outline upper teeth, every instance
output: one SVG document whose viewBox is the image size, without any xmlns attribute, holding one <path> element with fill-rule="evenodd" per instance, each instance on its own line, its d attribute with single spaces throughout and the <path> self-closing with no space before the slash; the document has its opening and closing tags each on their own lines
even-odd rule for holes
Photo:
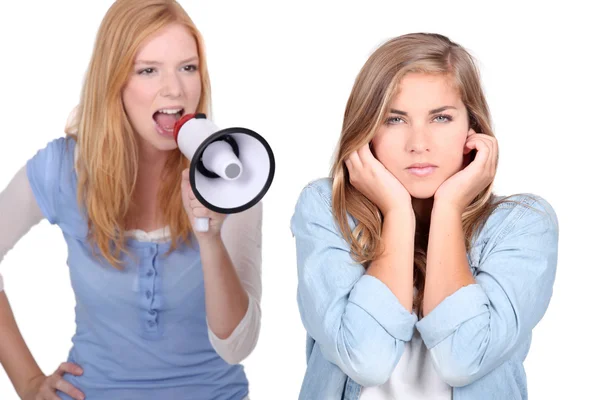
<svg viewBox="0 0 600 400">
<path fill-rule="evenodd" d="M 183 110 L 181 109 L 162 109 L 157 112 L 168 114 L 176 114 Z"/>
</svg>

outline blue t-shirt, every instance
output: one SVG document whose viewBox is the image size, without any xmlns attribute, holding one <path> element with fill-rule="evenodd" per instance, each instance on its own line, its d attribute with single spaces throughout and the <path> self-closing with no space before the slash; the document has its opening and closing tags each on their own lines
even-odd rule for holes
<svg viewBox="0 0 600 400">
<path fill-rule="evenodd" d="M 56 224 L 61 228 L 68 247 L 67 263 L 76 301 L 76 329 L 67 361 L 80 365 L 85 370 L 82 376 L 64 375 L 65 379 L 83 392 L 88 400 L 101 399 L 153 399 L 236 400 L 244 398 L 248 393 L 248 384 L 242 365 L 228 365 L 215 351 L 209 341 L 205 307 L 203 272 L 197 242 L 192 239 L 192 247 L 182 244 L 170 255 L 166 256 L 170 243 L 144 242 L 129 238 L 126 243 L 132 257 L 124 256 L 124 270 L 114 269 L 96 249 L 96 258 L 87 240 L 87 213 L 77 205 L 77 178 L 74 167 L 75 140 L 63 137 L 52 141 L 27 162 L 27 175 L 35 197 L 43 213 L 51 224 Z M 58 392 L 61 399 L 71 399 L 68 395 Z"/>
</svg>

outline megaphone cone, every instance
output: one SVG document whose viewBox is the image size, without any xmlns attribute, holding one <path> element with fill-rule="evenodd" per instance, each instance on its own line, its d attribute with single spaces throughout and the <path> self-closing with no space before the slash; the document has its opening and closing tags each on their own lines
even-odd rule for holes
<svg viewBox="0 0 600 400">
<path fill-rule="evenodd" d="M 270 187 L 274 176 L 275 166 L 274 155 L 267 141 L 257 133 L 247 128 L 236 127 L 219 130 L 214 123 L 206 118 L 205 114 L 186 114 L 176 122 L 174 129 L 174 138 L 180 150 L 190 161 L 190 181 L 194 196 L 208 209 L 223 214 L 231 214 L 241 212 L 252 207 L 262 199 Z M 198 231 L 206 231 L 208 227 L 208 218 L 197 218 L 193 228 Z"/>
</svg>

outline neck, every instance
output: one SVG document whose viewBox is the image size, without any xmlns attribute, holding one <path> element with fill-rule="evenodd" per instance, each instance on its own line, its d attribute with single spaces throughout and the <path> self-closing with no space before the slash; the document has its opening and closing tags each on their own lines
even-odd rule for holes
<svg viewBox="0 0 600 400">
<path fill-rule="evenodd" d="M 162 225 L 158 198 L 160 187 L 162 180 L 162 175 L 169 153 L 168 151 L 162 151 L 155 148 L 149 144 L 140 143 L 139 149 L 138 168 L 138 173 L 132 199 L 132 206 L 128 213 L 127 224 L 130 229 L 141 229 L 145 231 L 150 231 L 161 227 Z"/>
<path fill-rule="evenodd" d="M 412 203 L 413 209 L 415 213 L 415 216 L 419 224 L 429 225 L 431 218 L 431 214 L 434 202 L 434 198 L 433 197 L 425 199 L 420 199 L 412 197 Z"/>
<path fill-rule="evenodd" d="M 150 175 L 157 173 L 159 174 L 163 169 L 165 165 L 169 155 L 169 151 L 160 150 L 147 143 L 143 142 L 138 145 L 138 152 L 139 156 L 138 161 L 140 169 L 149 170 L 147 171 L 152 173 Z"/>
</svg>

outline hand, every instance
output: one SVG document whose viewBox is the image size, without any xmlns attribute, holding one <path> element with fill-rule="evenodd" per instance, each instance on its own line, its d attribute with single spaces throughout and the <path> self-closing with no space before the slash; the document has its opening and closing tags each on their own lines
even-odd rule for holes
<svg viewBox="0 0 600 400">
<path fill-rule="evenodd" d="M 498 149 L 497 140 L 493 137 L 488 135 L 475 133 L 472 129 L 469 132 L 464 148 L 464 157 L 467 162 L 469 153 L 473 150 L 476 150 L 475 159 L 461 170 L 446 180 L 437 190 L 434 196 L 434 206 L 440 204 L 449 205 L 461 214 L 482 190 L 492 183 L 496 173 L 496 167 L 498 155 Z"/>
<path fill-rule="evenodd" d="M 409 193 L 396 177 L 380 162 L 374 157 L 369 147 L 369 144 L 365 144 L 359 150 L 352 153 L 345 161 L 349 173 L 350 183 L 377 206 L 384 216 L 396 209 L 412 210 L 411 197 Z"/>
<path fill-rule="evenodd" d="M 24 400 L 57 400 L 61 399 L 55 394 L 59 391 L 68 395 L 75 399 L 82 400 L 85 398 L 83 393 L 65 380 L 63 379 L 63 375 L 67 373 L 78 376 L 83 375 L 83 369 L 79 366 L 73 363 L 66 362 L 61 364 L 55 372 L 49 376 L 41 375 L 33 379 L 23 397 Z"/>
<path fill-rule="evenodd" d="M 197 238 L 208 237 L 213 237 L 220 236 L 221 227 L 227 215 L 225 214 L 220 214 L 210 210 L 200 203 L 193 193 L 189 179 L 189 169 L 185 169 L 182 173 L 181 189 L 183 205 L 193 227 L 195 218 L 205 217 L 209 219 L 209 228 L 207 232 L 200 232 L 193 230 Z"/>
</svg>

